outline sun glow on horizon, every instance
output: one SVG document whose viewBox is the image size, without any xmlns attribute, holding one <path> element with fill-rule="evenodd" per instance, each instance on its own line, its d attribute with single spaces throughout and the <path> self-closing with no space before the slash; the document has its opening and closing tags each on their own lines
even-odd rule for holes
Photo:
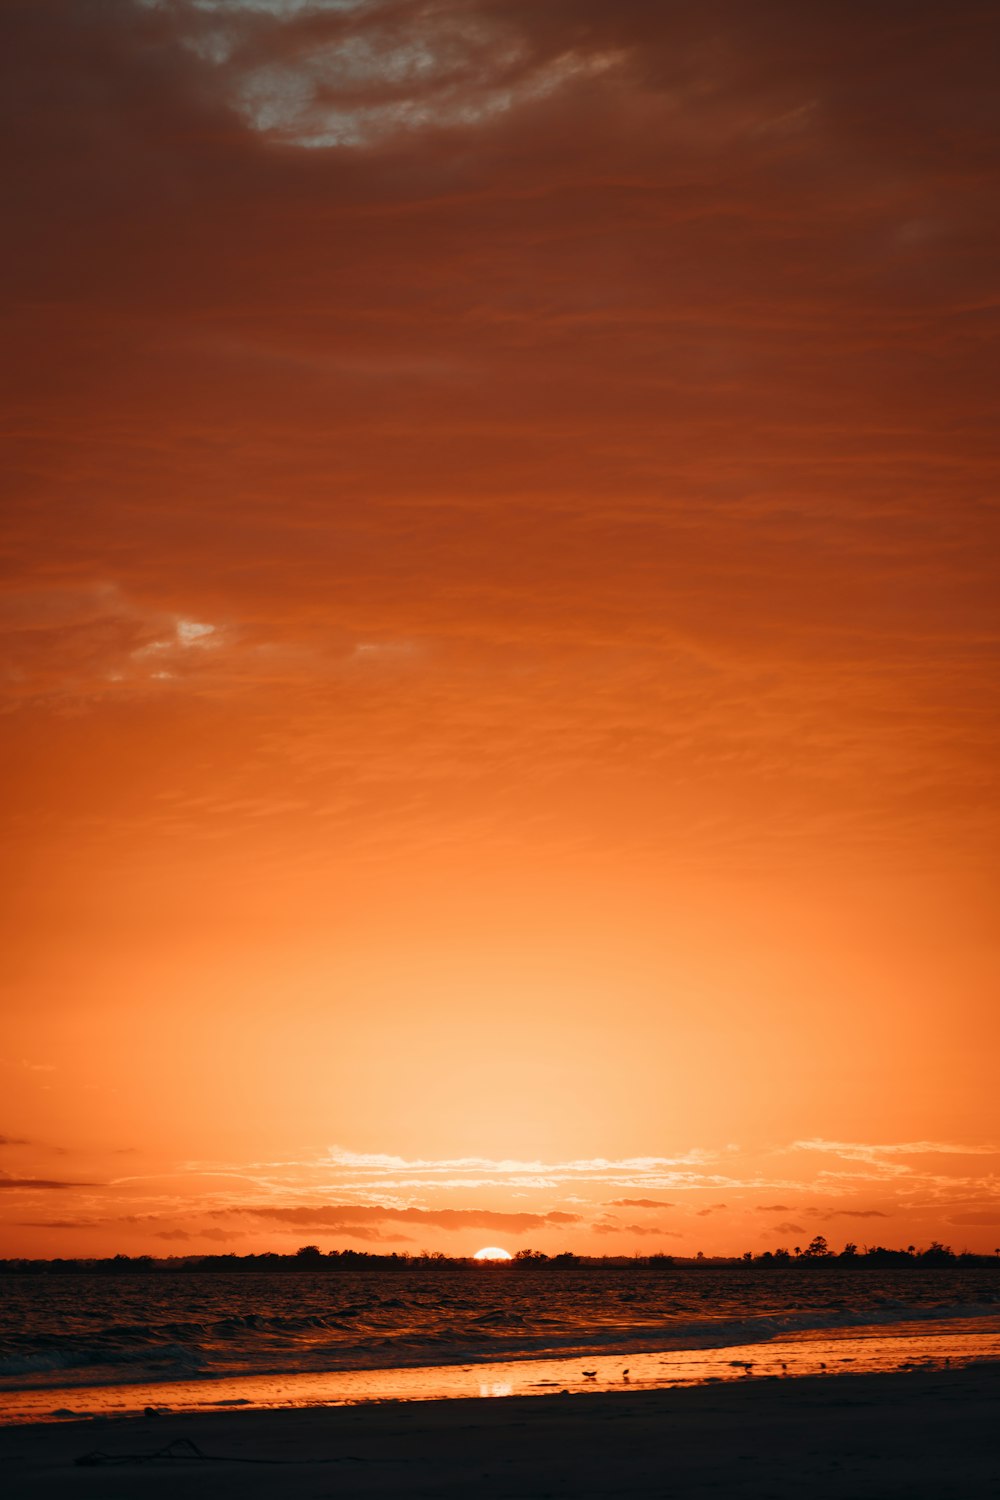
<svg viewBox="0 0 1000 1500">
<path fill-rule="evenodd" d="M 479 1250 L 473 1257 L 476 1261 L 484 1262 L 488 1261 L 495 1262 L 511 1261 L 513 1258 L 509 1252 L 501 1247 L 489 1246 Z"/>
</svg>

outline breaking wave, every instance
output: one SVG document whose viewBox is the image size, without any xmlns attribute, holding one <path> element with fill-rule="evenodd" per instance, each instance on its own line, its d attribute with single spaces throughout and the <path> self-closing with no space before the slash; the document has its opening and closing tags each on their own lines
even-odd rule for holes
<svg viewBox="0 0 1000 1500">
<path fill-rule="evenodd" d="M 748 1272 L 736 1267 L 648 1272 L 619 1267 L 497 1276 L 466 1268 L 272 1277 L 257 1273 L 197 1277 L 162 1273 L 119 1280 L 93 1277 L 5 1278 L 0 1315 L 0 1389 L 161 1382 L 234 1376 L 485 1362 L 561 1354 L 721 1348 L 865 1327 L 944 1322 L 975 1327 L 1000 1314 L 1000 1285 L 981 1271 L 893 1272 L 811 1275 Z"/>
</svg>

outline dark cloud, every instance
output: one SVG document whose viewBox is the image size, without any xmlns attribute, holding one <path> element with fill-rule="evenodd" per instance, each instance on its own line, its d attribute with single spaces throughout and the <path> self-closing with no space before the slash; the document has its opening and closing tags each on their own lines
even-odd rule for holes
<svg viewBox="0 0 1000 1500">
<path fill-rule="evenodd" d="M 809 1232 L 805 1227 L 789 1221 L 774 1224 L 772 1232 L 776 1232 L 789 1235 L 804 1235 Z"/>
<path fill-rule="evenodd" d="M 790 1211 L 787 1205 L 779 1204 L 773 1205 L 758 1205 L 756 1211 L 759 1212 L 788 1212 Z"/>
<path fill-rule="evenodd" d="M 87 1188 L 102 1187 L 107 1185 L 97 1182 L 57 1180 L 39 1178 L 15 1177 L 5 1174 L 0 1174 L 0 1189 L 34 1189 L 64 1191 L 79 1188 Z"/>
<path fill-rule="evenodd" d="M 16 1221 L 19 1227 L 24 1227 L 51 1230 L 86 1230 L 99 1229 L 105 1227 L 108 1221 L 97 1219 L 59 1219 L 43 1221 Z"/>
<path fill-rule="evenodd" d="M 872 1218 L 887 1218 L 892 1216 L 882 1211 L 872 1209 L 860 1210 L 843 1209 L 832 1211 L 822 1216 L 827 1220 L 839 1217 L 848 1217 L 861 1219 Z"/>
<path fill-rule="evenodd" d="M 175 1241 L 179 1244 L 196 1239 L 209 1239 L 215 1244 L 224 1245 L 237 1239 L 243 1239 L 242 1235 L 233 1235 L 222 1229 L 200 1229 L 196 1230 L 176 1229 L 161 1229 L 154 1231 L 154 1238 Z"/>
<path fill-rule="evenodd" d="M 401 1230 L 375 1224 L 347 1224 L 339 1226 L 332 1226 L 338 1236 L 375 1244 L 412 1244 L 417 1242 L 413 1236 L 402 1232 Z M 306 1228 L 328 1229 L 332 1227 L 325 1224 L 312 1226 L 305 1224 Z"/>
<path fill-rule="evenodd" d="M 593 1225 L 593 1233 L 603 1236 L 614 1234 L 624 1234 L 636 1236 L 649 1236 L 682 1238 L 681 1233 L 656 1226 L 633 1224 L 621 1224 L 605 1222 L 599 1222 Z"/>
<path fill-rule="evenodd" d="M 26 1146 L 32 1143 L 24 1139 L 0 1135 L 0 1147 L 12 1147 Z"/>
<path fill-rule="evenodd" d="M 497 1212 L 486 1210 L 438 1210 L 414 1208 L 399 1209 L 353 1205 L 332 1205 L 325 1207 L 304 1206 L 289 1208 L 278 1208 L 266 1206 L 216 1211 L 222 1213 L 238 1212 L 251 1214 L 258 1218 L 298 1227 L 325 1228 L 367 1238 L 385 1237 L 384 1225 L 398 1223 L 445 1230 L 486 1229 L 512 1233 L 583 1222 L 579 1215 L 556 1211 L 546 1214 Z"/>
<path fill-rule="evenodd" d="M 155 1238 L 174 1241 L 206 1239 L 216 1242 L 227 1242 L 244 1238 L 241 1233 L 214 1227 L 187 1230 L 174 1226 L 157 1229 L 152 1226 L 163 1222 L 162 1216 L 153 1214 L 139 1215 L 132 1214 L 103 1217 L 88 1217 L 54 1219 L 39 1221 L 18 1221 L 19 1226 L 52 1230 L 105 1230 L 123 1225 L 148 1229 Z"/>
</svg>

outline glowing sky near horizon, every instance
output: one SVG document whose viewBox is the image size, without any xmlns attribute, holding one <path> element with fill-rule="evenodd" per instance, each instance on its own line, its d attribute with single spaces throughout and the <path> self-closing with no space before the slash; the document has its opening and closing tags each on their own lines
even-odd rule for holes
<svg viewBox="0 0 1000 1500">
<path fill-rule="evenodd" d="M 635 0 L 8 0 L 0 16 L 8 234 L 0 245 L 7 319 L 0 769 L 8 866 L 0 979 L 0 1256 L 321 1248 L 736 1253 L 811 1239 L 992 1249 L 1000 1236 L 998 1037 L 998 242 L 996 6 L 840 0 L 651 4 Z"/>
</svg>

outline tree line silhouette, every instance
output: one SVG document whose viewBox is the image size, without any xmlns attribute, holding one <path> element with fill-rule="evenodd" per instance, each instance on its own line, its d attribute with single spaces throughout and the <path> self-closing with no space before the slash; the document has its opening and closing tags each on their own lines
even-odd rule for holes
<svg viewBox="0 0 1000 1500">
<path fill-rule="evenodd" d="M 910 1245 L 904 1249 L 892 1249 L 881 1246 L 866 1247 L 860 1252 L 857 1243 L 848 1242 L 839 1253 L 831 1249 L 825 1237 L 821 1234 L 815 1236 L 805 1248 L 797 1246 L 791 1251 L 784 1247 L 755 1254 L 747 1251 L 741 1259 L 755 1263 L 785 1263 L 793 1261 L 850 1263 L 862 1261 L 871 1264 L 900 1266 L 917 1264 L 922 1266 L 990 1263 L 1000 1255 L 1000 1250 L 996 1250 L 993 1258 L 967 1251 L 956 1252 L 950 1247 L 936 1240 L 923 1250 Z"/>
<path fill-rule="evenodd" d="M 481 1273 L 530 1270 L 559 1271 L 575 1267 L 662 1270 L 697 1270 L 704 1267 L 908 1267 L 915 1268 L 1000 1265 L 1000 1248 L 990 1256 L 964 1250 L 959 1252 L 936 1240 L 921 1250 L 912 1245 L 901 1249 L 847 1243 L 840 1252 L 833 1251 L 823 1235 L 816 1235 L 806 1246 L 744 1253 L 741 1257 L 679 1257 L 660 1252 L 633 1256 L 582 1256 L 567 1251 L 553 1255 L 528 1247 L 518 1250 L 510 1261 L 481 1263 L 469 1257 L 450 1257 L 440 1252 L 392 1252 L 386 1254 L 348 1248 L 324 1252 L 316 1245 L 301 1246 L 293 1255 L 268 1252 L 241 1255 L 229 1253 L 160 1258 L 120 1254 L 107 1258 L 0 1259 L 0 1274 L 27 1275 L 91 1274 L 112 1275 L 172 1272 L 185 1274 L 251 1272 L 294 1273 L 333 1273 L 358 1270 L 393 1271 L 467 1267 Z"/>
</svg>

